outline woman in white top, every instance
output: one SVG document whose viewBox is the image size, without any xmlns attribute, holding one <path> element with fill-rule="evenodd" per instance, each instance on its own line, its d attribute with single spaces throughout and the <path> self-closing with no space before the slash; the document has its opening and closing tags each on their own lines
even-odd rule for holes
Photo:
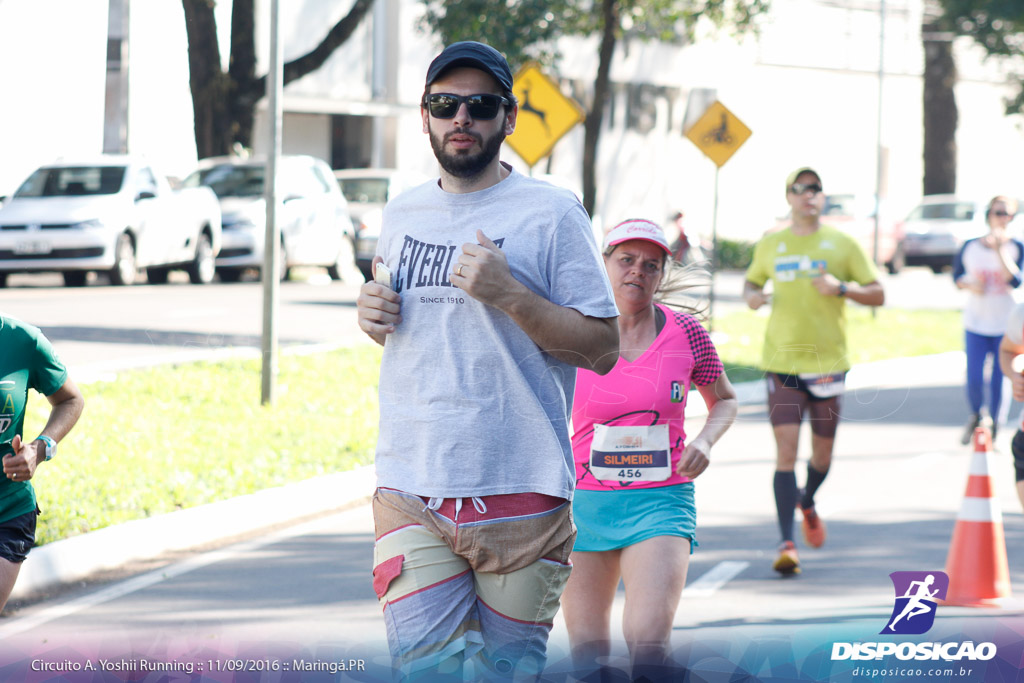
<svg viewBox="0 0 1024 683">
<path fill-rule="evenodd" d="M 1017 200 L 1003 196 L 996 196 L 989 203 L 986 213 L 989 230 L 987 235 L 967 241 L 955 258 L 953 275 L 956 286 L 969 292 L 963 313 L 967 362 L 967 396 L 971 412 L 962 438 L 963 445 L 969 443 L 973 431 L 981 424 L 984 399 L 984 368 L 987 356 L 991 355 L 993 359 L 989 390 L 988 412 L 994 437 L 995 421 L 999 414 L 1003 373 L 999 368 L 998 349 L 1014 300 L 1010 290 L 1021 285 L 1021 271 L 1024 258 L 1024 244 L 1009 235 L 1008 226 L 1017 212 Z"/>
</svg>

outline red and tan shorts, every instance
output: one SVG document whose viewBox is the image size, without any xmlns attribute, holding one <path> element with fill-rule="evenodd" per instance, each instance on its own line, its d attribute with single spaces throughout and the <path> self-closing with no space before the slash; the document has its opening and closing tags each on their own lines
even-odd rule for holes
<svg viewBox="0 0 1024 683">
<path fill-rule="evenodd" d="M 457 654 L 473 659 L 500 675 L 540 672 L 544 665 L 547 640 L 571 566 L 569 558 L 575 536 L 569 500 L 533 493 L 460 498 L 433 499 L 384 488 L 376 490 L 373 500 L 376 540 L 374 552 L 373 586 L 384 611 L 390 650 L 397 667 L 405 674 L 434 667 Z"/>
</svg>

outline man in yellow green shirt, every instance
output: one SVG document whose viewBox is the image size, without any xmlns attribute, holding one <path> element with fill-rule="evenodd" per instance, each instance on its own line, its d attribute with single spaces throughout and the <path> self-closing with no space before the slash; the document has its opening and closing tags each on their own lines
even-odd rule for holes
<svg viewBox="0 0 1024 683">
<path fill-rule="evenodd" d="M 777 447 L 774 493 L 782 540 L 773 568 L 783 575 L 799 574 L 800 564 L 793 537 L 795 507 L 802 508 L 802 532 L 807 546 L 820 547 L 825 541 L 826 527 L 814 509 L 814 495 L 828 473 L 839 416 L 839 405 L 849 364 L 846 342 L 846 299 L 870 306 L 881 306 L 885 299 L 876 268 L 855 240 L 836 228 L 819 223 L 825 202 L 820 174 L 807 166 L 791 173 L 786 181 L 786 197 L 793 213 L 790 227 L 768 234 L 757 245 L 745 278 L 744 299 L 753 311 L 769 303 L 772 308 L 764 342 L 763 361 L 769 393 L 768 407 Z M 797 487 L 795 471 L 800 427 L 805 414 L 812 429 L 812 449 L 803 492 Z M 767 294 L 763 286 L 771 279 L 773 294 Z"/>
</svg>

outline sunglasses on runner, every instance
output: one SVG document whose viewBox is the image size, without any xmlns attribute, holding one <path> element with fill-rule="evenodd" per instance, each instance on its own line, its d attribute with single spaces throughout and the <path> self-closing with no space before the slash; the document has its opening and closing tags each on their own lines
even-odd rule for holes
<svg viewBox="0 0 1024 683">
<path fill-rule="evenodd" d="M 814 183 L 805 184 L 801 183 L 795 183 L 790 186 L 789 191 L 794 194 L 799 195 L 809 191 L 816 195 L 821 192 L 823 188 L 820 184 Z"/>
<path fill-rule="evenodd" d="M 1011 217 L 1011 218 L 1015 216 L 1015 214 L 1004 211 L 993 211 L 991 215 L 998 217 Z"/>
<path fill-rule="evenodd" d="M 456 115 L 462 103 L 467 103 L 469 115 L 475 120 L 490 120 L 495 118 L 502 106 L 508 106 L 511 102 L 505 97 L 492 94 L 476 94 L 465 96 L 446 93 L 432 93 L 425 97 L 424 103 L 433 117 L 440 119 L 450 119 Z"/>
</svg>

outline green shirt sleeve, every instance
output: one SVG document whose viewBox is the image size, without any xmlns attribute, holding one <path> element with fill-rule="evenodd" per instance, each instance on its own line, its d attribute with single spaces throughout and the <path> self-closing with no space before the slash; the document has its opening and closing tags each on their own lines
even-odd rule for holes
<svg viewBox="0 0 1024 683">
<path fill-rule="evenodd" d="M 849 277 L 860 285 L 864 285 L 879 279 L 879 273 L 874 263 L 867 255 L 862 245 L 854 239 L 847 236 L 849 241 L 850 255 L 849 264 L 850 272 Z"/>
<path fill-rule="evenodd" d="M 745 279 L 759 286 L 763 286 L 771 276 L 770 261 L 767 255 L 766 238 L 763 238 L 755 247 L 752 261 L 745 274 Z"/>
<path fill-rule="evenodd" d="M 29 386 L 46 396 L 56 393 L 66 382 L 68 374 L 66 367 L 56 354 L 48 339 L 40 332 L 36 331 L 34 351 L 29 373 Z"/>
</svg>

